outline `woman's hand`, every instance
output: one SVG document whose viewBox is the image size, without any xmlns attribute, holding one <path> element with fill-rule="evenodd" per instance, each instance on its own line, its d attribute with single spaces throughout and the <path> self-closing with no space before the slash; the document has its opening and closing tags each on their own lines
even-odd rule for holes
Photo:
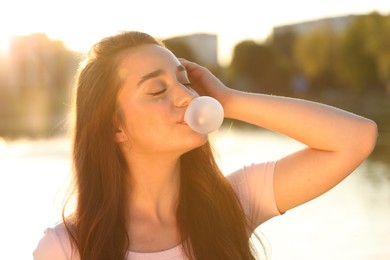
<svg viewBox="0 0 390 260">
<path fill-rule="evenodd" d="M 202 96 L 210 96 L 216 99 L 224 106 L 227 102 L 227 100 L 232 92 L 232 90 L 227 87 L 216 77 L 206 68 L 199 65 L 193 62 L 191 62 L 180 57 L 179 60 L 186 69 L 189 79 L 195 91 L 196 91 Z"/>
</svg>

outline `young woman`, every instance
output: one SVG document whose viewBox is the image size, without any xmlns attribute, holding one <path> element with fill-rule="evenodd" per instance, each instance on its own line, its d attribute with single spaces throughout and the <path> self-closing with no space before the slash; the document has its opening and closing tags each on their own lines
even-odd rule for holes
<svg viewBox="0 0 390 260">
<path fill-rule="evenodd" d="M 368 119 L 328 106 L 303 100 L 236 91 L 225 86 L 205 68 L 186 60 L 178 59 L 158 41 L 145 33 L 137 32 L 124 32 L 99 41 L 91 50 L 80 70 L 76 86 L 74 140 L 73 148 L 74 180 L 77 202 L 75 212 L 54 227 L 47 229 L 34 253 L 34 259 L 80 259 L 84 260 L 109 259 L 257 259 L 249 243 L 249 238 L 256 227 L 268 219 L 317 197 L 332 188 L 352 172 L 370 153 L 375 145 L 377 133 L 376 124 Z M 224 178 L 215 161 L 206 135 L 199 134 L 190 129 L 183 119 L 186 107 L 199 94 L 214 97 L 222 104 L 226 117 L 240 120 L 281 133 L 305 144 L 306 148 L 274 162 L 265 162 L 244 167 Z"/>
</svg>

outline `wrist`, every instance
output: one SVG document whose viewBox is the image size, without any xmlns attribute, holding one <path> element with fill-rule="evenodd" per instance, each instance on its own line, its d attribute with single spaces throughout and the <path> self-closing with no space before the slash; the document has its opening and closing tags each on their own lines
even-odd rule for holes
<svg viewBox="0 0 390 260">
<path fill-rule="evenodd" d="M 240 96 L 242 92 L 234 89 L 228 89 L 228 87 L 222 98 L 219 100 L 224 110 L 224 113 L 225 117 L 232 118 L 234 117 L 234 111 L 237 110 L 237 106 L 235 106 L 236 102 L 235 100 Z"/>
</svg>

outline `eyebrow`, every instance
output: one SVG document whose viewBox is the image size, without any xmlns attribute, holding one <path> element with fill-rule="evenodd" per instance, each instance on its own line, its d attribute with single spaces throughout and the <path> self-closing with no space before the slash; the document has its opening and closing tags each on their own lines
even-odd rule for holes
<svg viewBox="0 0 390 260">
<path fill-rule="evenodd" d="M 137 86 L 139 86 L 146 81 L 150 79 L 155 78 L 162 75 L 166 73 L 166 71 L 162 69 L 158 69 L 156 70 L 151 72 L 146 74 L 147 75 L 142 76 L 140 81 L 137 84 Z M 177 67 L 177 71 L 180 72 L 186 71 L 185 67 L 182 65 L 178 65 Z"/>
</svg>

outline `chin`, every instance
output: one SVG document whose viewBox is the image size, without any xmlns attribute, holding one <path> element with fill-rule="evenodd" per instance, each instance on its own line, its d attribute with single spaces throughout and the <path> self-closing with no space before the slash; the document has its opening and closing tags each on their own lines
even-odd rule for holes
<svg viewBox="0 0 390 260">
<path fill-rule="evenodd" d="M 194 138 L 194 140 L 196 143 L 195 147 L 193 148 L 196 148 L 205 144 L 208 140 L 208 135 L 201 134 L 197 134 L 197 136 L 198 137 Z"/>
<path fill-rule="evenodd" d="M 198 134 L 197 135 L 195 138 L 191 138 L 186 144 L 188 144 L 188 145 L 186 149 L 184 149 L 183 154 L 187 152 L 195 149 L 202 146 L 207 143 L 208 139 L 208 135 L 204 135 Z"/>
</svg>

